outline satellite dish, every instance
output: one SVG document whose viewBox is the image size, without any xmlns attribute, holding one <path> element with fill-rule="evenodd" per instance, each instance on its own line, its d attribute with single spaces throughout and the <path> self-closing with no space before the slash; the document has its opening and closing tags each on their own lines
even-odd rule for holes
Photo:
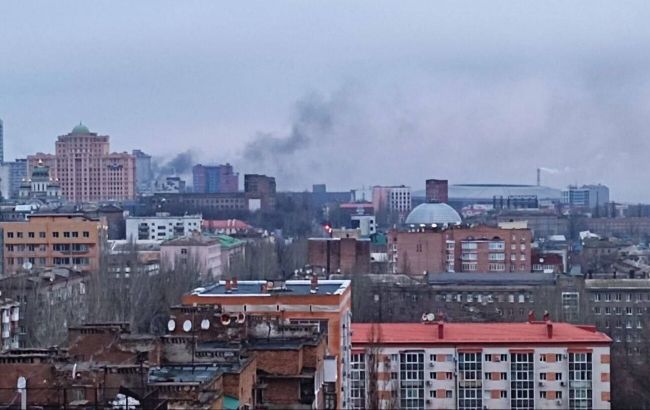
<svg viewBox="0 0 650 410">
<path fill-rule="evenodd" d="M 20 376 L 17 380 L 17 388 L 20 389 L 25 389 L 26 387 L 26 378 L 22 376 Z"/>
<path fill-rule="evenodd" d="M 192 322 L 189 320 L 185 320 L 183 324 L 183 329 L 185 332 L 189 332 L 192 328 Z"/>
<path fill-rule="evenodd" d="M 175 321 L 172 319 L 171 318 L 168 322 L 167 327 L 170 332 L 174 331 L 175 329 Z"/>
<path fill-rule="evenodd" d="M 201 322 L 200 327 L 201 325 L 201 329 L 206 330 L 208 330 L 210 326 L 210 321 L 207 319 L 203 319 Z"/>
<path fill-rule="evenodd" d="M 29 261 L 25 261 L 27 262 L 24 262 L 22 266 L 24 270 L 31 270 L 33 265 Z"/>
<path fill-rule="evenodd" d="M 435 314 L 431 313 L 428 313 L 426 316 L 427 320 L 430 321 L 434 321 L 435 319 Z"/>
</svg>

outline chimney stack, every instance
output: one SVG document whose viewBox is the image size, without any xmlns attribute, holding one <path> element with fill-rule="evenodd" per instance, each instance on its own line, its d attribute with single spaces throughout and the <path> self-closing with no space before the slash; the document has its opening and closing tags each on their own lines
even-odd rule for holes
<svg viewBox="0 0 650 410">
<path fill-rule="evenodd" d="M 531 323 L 535 321 L 536 320 L 535 313 L 533 310 L 530 310 L 528 314 L 528 322 Z"/>
<path fill-rule="evenodd" d="M 547 336 L 549 339 L 552 339 L 553 335 L 553 324 L 549 321 L 550 322 L 546 322 L 546 326 Z"/>
<path fill-rule="evenodd" d="M 440 321 L 438 323 L 438 339 L 440 340 L 444 339 L 444 322 Z"/>
<path fill-rule="evenodd" d="M 226 278 L 228 279 L 225 279 L 225 293 L 230 293 L 232 292 L 231 287 L 230 279 Z"/>
<path fill-rule="evenodd" d="M 318 289 L 318 276 L 315 274 L 313 274 L 311 278 L 311 286 L 310 293 L 314 294 L 317 293 Z"/>
<path fill-rule="evenodd" d="M 238 281 L 237 276 L 233 276 L 232 281 L 232 288 L 233 290 L 237 290 L 238 288 Z"/>
<path fill-rule="evenodd" d="M 541 168 L 537 168 L 537 186 L 540 186 L 541 184 Z"/>
</svg>

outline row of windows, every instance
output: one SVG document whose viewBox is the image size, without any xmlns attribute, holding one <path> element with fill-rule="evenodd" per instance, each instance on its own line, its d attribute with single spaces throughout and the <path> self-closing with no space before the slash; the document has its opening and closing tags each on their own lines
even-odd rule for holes
<svg viewBox="0 0 650 410">
<path fill-rule="evenodd" d="M 88 231 L 84 231 L 80 232 L 76 231 L 65 231 L 63 232 L 55 231 L 51 233 L 53 238 L 57 238 L 61 237 L 68 238 L 76 238 L 80 237 L 89 238 L 91 233 Z M 20 231 L 16 232 L 9 231 L 6 232 L 7 238 L 25 238 L 25 232 Z M 37 233 L 39 238 L 46 238 L 46 232 L 41 231 L 39 232 L 26 232 L 26 237 L 29 238 L 36 238 Z"/>
<path fill-rule="evenodd" d="M 7 252 L 46 252 L 50 247 L 46 244 L 7 244 L 6 247 Z M 69 251 L 78 252 L 85 252 L 89 250 L 89 246 L 85 244 L 73 243 L 71 244 L 53 244 L 50 248 L 54 251 L 65 252 Z"/>
<path fill-rule="evenodd" d="M 450 293 L 442 294 L 438 293 L 435 297 L 436 301 L 441 302 L 456 302 L 463 303 L 461 302 L 474 303 L 495 303 L 493 302 L 503 303 L 507 302 L 512 303 L 527 303 L 525 302 L 534 303 L 534 298 L 532 294 L 506 294 L 500 293 L 495 296 L 491 294 L 458 293 L 454 294 Z M 414 298 L 414 302 L 417 302 L 417 298 Z"/>
<path fill-rule="evenodd" d="M 20 257 L 14 258 L 10 256 L 7 260 L 7 265 L 12 266 L 20 266 L 27 262 L 28 262 L 35 266 L 63 265 L 90 265 L 90 259 L 87 257 L 57 257 L 51 258 L 37 257 L 39 258 L 31 257 L 26 258 Z"/>
<path fill-rule="evenodd" d="M 602 313 L 609 315 L 613 314 L 618 315 L 623 315 L 623 307 L 619 306 L 609 307 L 611 306 L 605 306 L 602 310 L 600 306 L 596 306 L 592 309 L 596 315 L 600 315 Z M 633 315 L 636 311 L 636 315 L 642 315 L 649 309 L 646 307 L 636 307 L 636 309 L 631 306 L 626 306 L 624 311 L 626 315 Z"/>
<path fill-rule="evenodd" d="M 606 292 L 599 292 L 594 294 L 594 302 L 610 302 L 614 301 L 619 302 L 623 301 L 624 298 L 626 302 L 638 301 L 639 302 L 645 300 L 650 302 L 650 293 L 645 292 L 625 293 L 625 294 L 618 292 L 614 293 Z"/>
</svg>

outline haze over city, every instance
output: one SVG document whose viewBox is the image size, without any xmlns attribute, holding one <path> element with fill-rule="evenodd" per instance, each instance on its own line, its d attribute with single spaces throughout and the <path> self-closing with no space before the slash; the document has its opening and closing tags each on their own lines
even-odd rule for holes
<svg viewBox="0 0 650 410">
<path fill-rule="evenodd" d="M 276 175 L 279 189 L 303 190 L 320 181 L 337 190 L 379 183 L 406 183 L 417 187 L 424 176 L 443 175 L 452 182 L 535 183 L 535 169 L 543 166 L 542 184 L 561 188 L 570 183 L 605 183 L 618 201 L 649 201 L 650 189 L 640 185 L 638 176 L 650 172 L 646 158 L 650 145 L 650 6 L 644 1 L 623 2 L 460 2 L 368 2 L 249 2 L 245 4 L 192 3 L 159 1 L 84 3 L 80 2 L 13 2 L 3 4 L 0 20 L 0 114 L 5 123 L 6 157 L 16 157 L 53 149 L 53 139 L 81 121 L 97 133 L 111 135 L 114 151 L 145 150 L 164 162 L 187 150 L 197 162 L 230 162 L 243 171 Z"/>
</svg>

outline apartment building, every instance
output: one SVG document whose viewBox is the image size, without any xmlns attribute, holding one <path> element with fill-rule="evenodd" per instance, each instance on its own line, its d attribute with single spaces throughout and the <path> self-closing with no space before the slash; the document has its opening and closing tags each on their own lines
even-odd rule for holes
<svg viewBox="0 0 650 410">
<path fill-rule="evenodd" d="M 164 271 L 170 271 L 183 266 L 198 270 L 200 278 L 204 281 L 212 281 L 221 278 L 223 272 L 220 240 L 204 236 L 200 232 L 196 231 L 187 236 L 180 237 L 165 241 L 160 244 L 160 255 L 161 269 Z"/>
<path fill-rule="evenodd" d="M 599 329 L 609 334 L 614 341 L 614 348 L 621 349 L 624 354 L 633 359 L 640 360 L 647 351 L 647 329 L 650 325 L 647 316 L 650 311 L 650 279 L 611 278 L 607 279 L 585 279 L 585 296 L 591 307 L 591 313 L 594 322 Z"/>
<path fill-rule="evenodd" d="M 531 317 L 527 323 L 445 323 L 432 317 L 422 323 L 353 323 L 353 346 L 350 379 L 350 408 L 452 409 L 557 409 L 610 408 L 610 338 L 591 326 L 579 326 L 547 320 L 538 321 Z"/>
<path fill-rule="evenodd" d="M 395 212 L 404 215 L 410 211 L 412 206 L 411 197 L 411 188 L 408 186 L 402 185 L 400 186 L 374 186 L 372 190 L 372 205 L 376 213 L 390 212 L 389 213 Z"/>
<path fill-rule="evenodd" d="M 4 222 L 0 223 L 3 238 L 2 255 L 4 274 L 13 274 L 20 271 L 27 271 L 33 268 L 56 267 L 74 267 L 80 271 L 85 272 L 98 271 L 101 245 L 106 236 L 107 227 L 105 218 L 91 218 L 82 214 L 30 214 L 27 221 L 15 222 Z"/>
<path fill-rule="evenodd" d="M 20 344 L 19 335 L 20 337 L 20 306 L 17 301 L 7 298 L 1 298 L 0 303 L 1 330 L 0 345 L 0 350 L 4 351 L 9 349 L 18 348 Z"/>
<path fill-rule="evenodd" d="M 93 133 L 84 124 L 79 124 L 68 134 L 59 136 L 55 144 L 55 155 L 40 153 L 28 156 L 27 160 L 30 172 L 34 167 L 41 165 L 49 167 L 52 177 L 60 181 L 62 196 L 75 203 L 109 200 L 127 200 L 135 198 L 136 190 L 136 174 L 135 157 L 125 152 L 121 153 L 110 153 L 109 136 Z"/>
<path fill-rule="evenodd" d="M 449 225 L 448 218 L 440 213 L 432 213 L 427 223 L 421 222 L 406 230 L 391 230 L 388 235 L 388 251 L 389 265 L 392 272 L 419 276 L 426 272 L 532 272 L 531 255 L 532 232 L 523 226 L 489 227 L 488 226 L 444 228 L 444 226 Z M 444 204 L 427 204 L 425 205 L 448 206 Z"/>
<path fill-rule="evenodd" d="M 250 210 L 252 211 L 260 209 L 264 211 L 275 209 L 276 201 L 276 182 L 274 177 L 257 174 L 246 174 L 244 177 L 244 191 L 249 201 L 248 205 Z"/>
<path fill-rule="evenodd" d="M 325 408 L 334 408 L 334 403 L 338 403 L 336 408 L 349 408 L 349 397 L 348 378 L 343 376 L 349 373 L 351 338 L 351 288 L 349 280 L 319 280 L 315 277 L 310 280 L 275 280 L 249 281 L 225 280 L 208 287 L 197 289 L 181 298 L 183 306 L 202 305 L 218 305 L 225 312 L 252 314 L 283 319 L 289 323 L 297 324 L 313 324 L 328 335 L 327 353 L 329 357 L 327 366 L 336 366 L 337 370 L 333 377 L 327 377 L 324 384 L 324 396 Z"/>
<path fill-rule="evenodd" d="M 222 165 L 207 165 L 197 164 L 192 168 L 193 180 L 193 191 L 197 193 L 237 192 L 239 187 L 239 174 L 234 172 L 232 165 L 227 163 Z"/>
<path fill-rule="evenodd" d="M 159 212 L 154 216 L 141 216 L 143 217 L 130 216 L 126 218 L 126 236 L 127 240 L 139 241 L 146 240 L 155 240 L 162 241 L 171 239 L 178 237 L 191 235 L 193 231 L 200 231 L 202 224 L 202 218 L 201 214 L 189 215 L 173 216 L 165 212 Z"/>
</svg>

